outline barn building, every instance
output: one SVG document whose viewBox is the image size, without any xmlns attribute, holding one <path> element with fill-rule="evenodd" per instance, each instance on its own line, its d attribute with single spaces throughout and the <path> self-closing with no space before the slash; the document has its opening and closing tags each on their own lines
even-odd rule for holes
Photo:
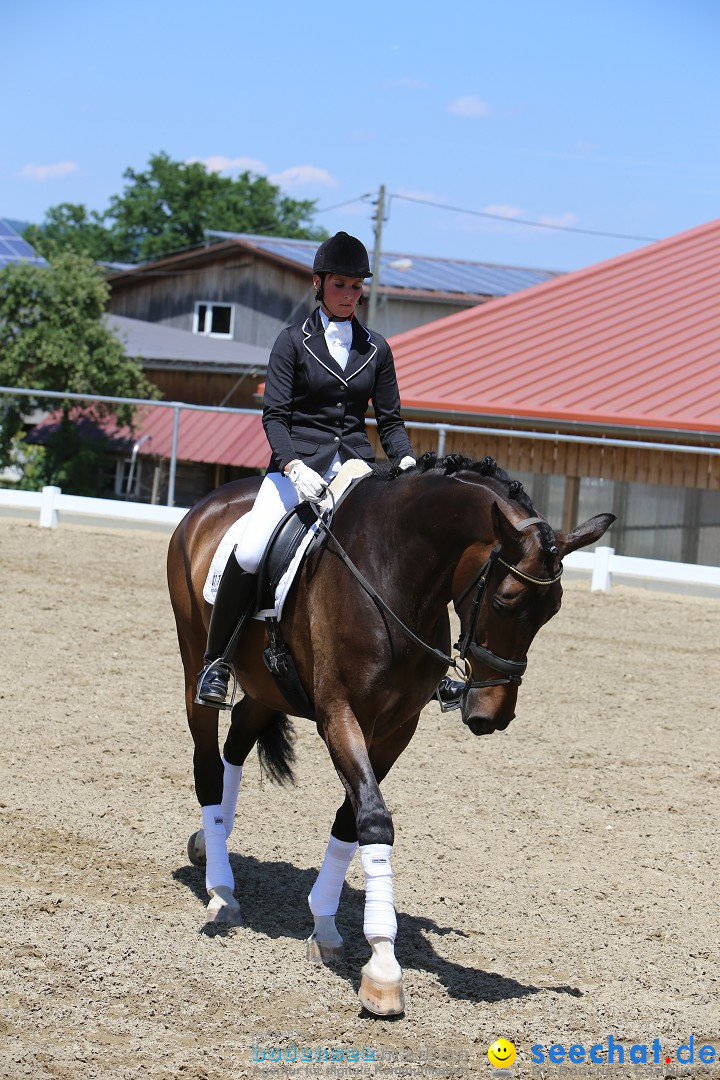
<svg viewBox="0 0 720 1080">
<path fill-rule="evenodd" d="M 523 482 L 547 517 L 566 528 L 599 510 L 612 510 L 619 519 L 606 540 L 621 554 L 712 564 L 720 560 L 720 219 L 664 240 L 391 338 L 406 419 L 471 427 L 470 433 L 447 432 L 444 449 L 483 458 L 488 453 Z M 418 450 L 436 448 L 437 432 L 424 431 L 413 436 Z M 588 442 L 561 441 L 571 435 Z"/>
<path fill-rule="evenodd" d="M 105 323 L 124 344 L 126 354 L 141 362 L 145 374 L 159 389 L 166 400 L 188 402 L 200 405 L 228 406 L 239 408 L 256 405 L 254 397 L 258 382 L 266 373 L 269 350 L 239 341 L 195 334 L 166 325 L 114 314 L 105 314 Z"/>
<path fill-rule="evenodd" d="M 310 276 L 318 242 L 246 234 L 212 233 L 206 246 L 108 274 L 111 290 L 110 313 L 164 325 L 208 337 L 243 342 L 269 350 L 281 329 L 310 312 L 316 304 Z M 381 258 L 374 328 L 386 337 L 559 276 L 555 272 L 384 252 Z"/>
</svg>

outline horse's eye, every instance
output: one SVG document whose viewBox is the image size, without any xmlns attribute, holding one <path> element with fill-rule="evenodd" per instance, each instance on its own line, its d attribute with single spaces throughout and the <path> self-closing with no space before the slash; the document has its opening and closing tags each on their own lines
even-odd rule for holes
<svg viewBox="0 0 720 1080">
<path fill-rule="evenodd" d="M 491 605 L 494 612 L 501 615 L 506 615 L 510 613 L 512 606 L 497 596 L 493 596 Z"/>
</svg>

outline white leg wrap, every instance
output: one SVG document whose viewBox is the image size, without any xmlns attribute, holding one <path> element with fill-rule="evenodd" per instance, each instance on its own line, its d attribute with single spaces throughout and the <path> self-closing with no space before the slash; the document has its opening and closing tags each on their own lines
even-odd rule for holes
<svg viewBox="0 0 720 1080">
<path fill-rule="evenodd" d="M 224 769 L 223 780 L 223 794 L 221 808 L 221 813 L 224 820 L 226 837 L 230 836 L 233 827 L 239 790 L 243 772 L 242 766 L 236 766 L 229 763 L 222 757 Z"/>
<path fill-rule="evenodd" d="M 202 806 L 202 813 L 206 852 L 206 887 L 208 891 L 219 886 L 226 886 L 232 891 L 234 887 L 234 880 L 228 857 L 225 826 L 221 805 Z"/>
<path fill-rule="evenodd" d="M 365 880 L 366 893 L 363 930 L 367 939 L 377 937 L 388 938 L 394 942 L 397 932 L 397 921 L 394 907 L 391 858 L 392 849 L 389 845 L 372 844 L 361 846 L 360 851 Z"/>
<path fill-rule="evenodd" d="M 326 850 L 322 866 L 308 899 L 311 912 L 315 916 L 334 916 L 337 911 L 343 883 L 349 866 L 358 847 L 357 842 L 345 842 L 337 839 L 331 835 Z"/>
</svg>

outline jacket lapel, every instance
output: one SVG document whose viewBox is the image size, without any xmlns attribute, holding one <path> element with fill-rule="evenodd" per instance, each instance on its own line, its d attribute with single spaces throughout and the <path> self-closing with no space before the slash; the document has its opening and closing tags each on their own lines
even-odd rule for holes
<svg viewBox="0 0 720 1080">
<path fill-rule="evenodd" d="M 319 308 L 317 308 L 306 320 L 302 327 L 303 339 L 303 345 L 307 352 L 331 374 L 340 381 L 343 385 L 347 385 L 348 374 L 342 370 L 328 350 Z M 349 370 L 355 343 L 355 329 L 348 365 Z"/>
<path fill-rule="evenodd" d="M 348 381 L 361 372 L 374 357 L 378 348 L 372 343 L 369 332 L 355 317 L 353 323 L 353 336 L 347 365 L 345 371 L 345 377 Z"/>
</svg>

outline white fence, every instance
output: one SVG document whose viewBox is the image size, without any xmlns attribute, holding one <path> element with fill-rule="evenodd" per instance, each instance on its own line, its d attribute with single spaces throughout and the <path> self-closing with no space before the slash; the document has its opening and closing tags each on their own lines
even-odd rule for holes
<svg viewBox="0 0 720 1080">
<path fill-rule="evenodd" d="M 126 522 L 146 525 L 175 526 L 187 512 L 187 508 L 171 507 L 63 494 L 59 487 L 45 486 L 41 492 L 21 491 L 0 489 L 0 507 L 21 512 L 38 511 L 40 527 L 56 528 L 60 521 L 60 516 L 67 521 L 75 519 L 92 518 L 105 520 L 110 524 L 117 522 Z"/>
<path fill-rule="evenodd" d="M 40 492 L 19 491 L 0 489 L 0 509 L 21 514 L 36 510 L 40 527 L 56 528 L 60 523 L 93 519 L 112 525 L 120 522 L 148 526 L 173 527 L 187 514 L 187 508 L 173 507 L 76 496 L 63 494 L 58 487 L 48 486 Z M 566 569 L 574 575 L 590 576 L 592 591 L 610 591 L 612 581 L 618 579 L 658 588 L 669 587 L 680 591 L 697 592 L 720 597 L 720 567 L 671 562 L 616 555 L 612 547 L 597 547 L 593 552 L 575 551 L 564 559 Z"/>
</svg>

